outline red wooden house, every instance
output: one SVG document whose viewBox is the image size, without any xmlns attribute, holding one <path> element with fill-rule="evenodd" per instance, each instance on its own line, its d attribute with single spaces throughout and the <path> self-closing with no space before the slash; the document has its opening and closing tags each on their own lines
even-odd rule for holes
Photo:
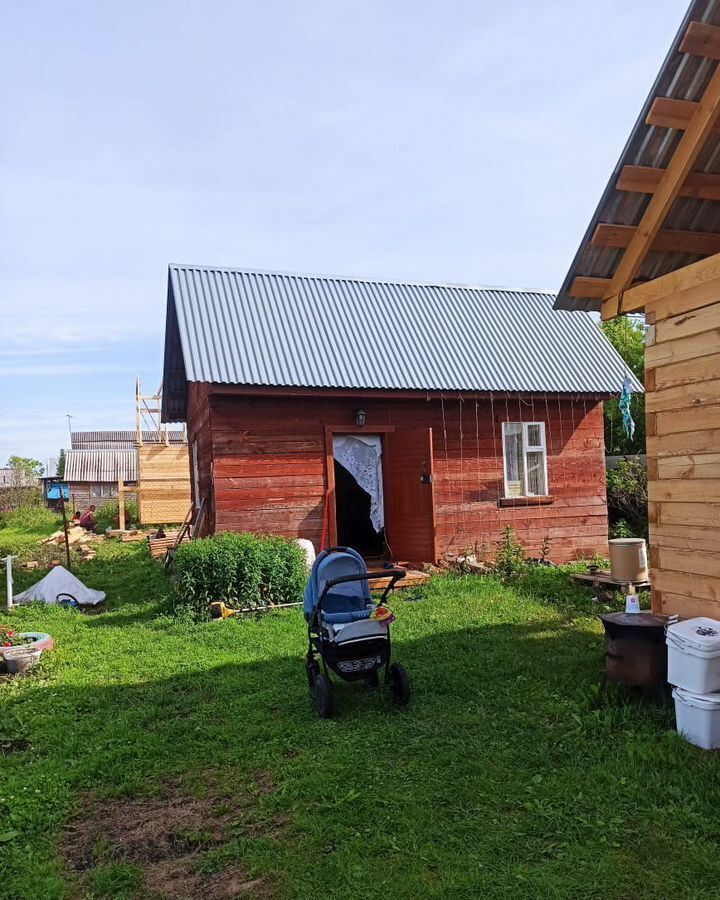
<svg viewBox="0 0 720 900">
<path fill-rule="evenodd" d="M 492 548 L 511 524 L 530 553 L 549 540 L 552 560 L 563 561 L 608 550 L 602 400 L 620 389 L 626 368 L 593 319 L 582 313 L 553 311 L 553 294 L 466 286 L 400 283 L 172 265 L 169 274 L 163 393 L 163 421 L 187 421 L 194 505 L 205 499 L 204 531 L 255 531 L 310 539 L 316 546 L 346 542 L 368 555 L 388 554 L 397 560 L 434 561 L 469 548 Z"/>
</svg>

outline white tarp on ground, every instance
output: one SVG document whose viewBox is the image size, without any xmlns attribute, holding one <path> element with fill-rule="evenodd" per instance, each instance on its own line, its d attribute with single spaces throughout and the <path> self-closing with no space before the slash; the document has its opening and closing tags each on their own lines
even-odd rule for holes
<svg viewBox="0 0 720 900">
<path fill-rule="evenodd" d="M 87 587 L 69 571 L 62 566 L 58 565 L 53 568 L 43 579 L 25 591 L 13 597 L 13 603 L 17 604 L 30 603 L 34 601 L 40 601 L 50 604 L 58 603 L 58 595 L 68 594 L 76 600 L 80 606 L 94 606 L 104 601 L 106 595 L 105 592 L 94 590 Z"/>
<path fill-rule="evenodd" d="M 336 435 L 333 440 L 333 457 L 352 474 L 359 486 L 369 494 L 371 499 L 370 518 L 375 531 L 379 533 L 384 528 L 384 508 L 381 459 L 382 445 L 379 435 Z"/>
</svg>

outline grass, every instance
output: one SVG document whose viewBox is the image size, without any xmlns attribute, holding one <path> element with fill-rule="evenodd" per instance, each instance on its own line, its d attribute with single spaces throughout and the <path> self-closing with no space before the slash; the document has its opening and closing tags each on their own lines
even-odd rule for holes
<svg viewBox="0 0 720 900">
<path fill-rule="evenodd" d="M 30 559 L 44 560 L 46 549 L 37 543 L 62 527 L 62 520 L 59 515 L 41 506 L 29 506 L 10 513 L 0 513 L 0 557 L 15 555 L 20 562 Z M 54 556 L 61 552 L 55 547 Z"/>
<path fill-rule="evenodd" d="M 509 587 L 489 577 L 435 578 L 419 603 L 395 599 L 394 653 L 410 670 L 415 695 L 408 710 L 395 709 L 386 694 L 340 685 L 338 718 L 321 722 L 310 706 L 303 667 L 305 628 L 299 611 L 278 612 L 256 619 L 192 626 L 163 616 L 167 581 L 142 545 L 109 543 L 77 572 L 89 586 L 107 589 L 109 610 L 98 616 L 47 608 L 24 608 L 9 617 L 18 628 L 51 631 L 58 643 L 33 676 L 0 683 L 0 786 L 0 898 L 155 897 L 147 879 L 154 857 L 122 842 L 143 816 L 136 812 L 117 839 L 108 839 L 99 828 L 89 854 L 68 823 L 101 821 L 98 810 L 143 809 L 180 795 L 184 804 L 214 801 L 205 821 L 177 830 L 175 847 L 190 847 L 187 858 L 199 883 L 208 885 L 230 866 L 243 873 L 242 896 L 376 898 L 686 898 L 716 897 L 720 873 L 720 772 L 717 757 L 684 743 L 674 732 L 672 711 L 618 692 L 599 703 L 597 689 L 603 665 L 602 640 L 593 604 L 558 571 L 538 570 Z M 16 588 L 21 591 L 43 573 L 19 573 Z M 201 896 L 186 887 L 167 889 L 164 896 Z"/>
</svg>

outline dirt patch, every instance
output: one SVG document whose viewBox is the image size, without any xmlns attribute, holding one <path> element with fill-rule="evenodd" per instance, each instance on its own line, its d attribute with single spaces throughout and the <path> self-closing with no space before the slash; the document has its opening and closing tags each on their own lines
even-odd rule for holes
<svg viewBox="0 0 720 900">
<path fill-rule="evenodd" d="M 8 755 L 14 753 L 23 752 L 29 750 L 31 746 L 30 741 L 23 739 L 12 739 L 0 738 L 0 755 Z"/>
<path fill-rule="evenodd" d="M 146 889 L 154 896 L 186 900 L 220 900 L 237 897 L 269 897 L 273 893 L 266 879 L 253 879 L 241 865 L 230 865 L 221 871 L 208 874 L 200 871 L 206 853 L 220 847 L 239 834 L 276 838 L 286 823 L 278 818 L 269 821 L 258 814 L 253 797 L 238 798 L 236 790 L 230 795 L 209 789 L 200 797 L 189 795 L 179 782 L 164 785 L 161 796 L 146 798 L 115 798 L 104 801 L 90 794 L 83 799 L 81 810 L 67 826 L 62 853 L 73 872 L 84 883 L 93 868 L 121 860 L 142 867 Z M 263 796 L 270 792 L 269 779 L 263 779 L 262 789 L 251 792 Z"/>
<path fill-rule="evenodd" d="M 276 787 L 273 779 L 270 773 L 264 770 L 258 770 L 253 775 L 253 779 L 258 794 L 263 797 L 271 795 L 275 791 Z"/>
<path fill-rule="evenodd" d="M 178 900 L 222 900 L 222 898 L 255 897 L 270 897 L 264 879 L 249 879 L 246 872 L 237 867 L 227 868 L 220 872 L 207 875 L 195 873 L 183 860 L 155 863 L 147 868 L 145 876 L 145 884 L 151 892 L 161 897 L 174 898 Z"/>
</svg>

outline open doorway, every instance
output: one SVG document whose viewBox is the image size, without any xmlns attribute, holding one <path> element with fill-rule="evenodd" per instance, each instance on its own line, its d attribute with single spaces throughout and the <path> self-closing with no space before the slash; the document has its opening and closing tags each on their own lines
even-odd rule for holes
<svg viewBox="0 0 720 900">
<path fill-rule="evenodd" d="M 334 435 L 333 444 L 335 490 L 335 512 L 338 545 L 353 547 L 365 557 L 381 557 L 385 549 L 385 539 L 382 466 L 381 462 L 382 450 L 381 438 L 376 435 L 354 435 Z"/>
</svg>

